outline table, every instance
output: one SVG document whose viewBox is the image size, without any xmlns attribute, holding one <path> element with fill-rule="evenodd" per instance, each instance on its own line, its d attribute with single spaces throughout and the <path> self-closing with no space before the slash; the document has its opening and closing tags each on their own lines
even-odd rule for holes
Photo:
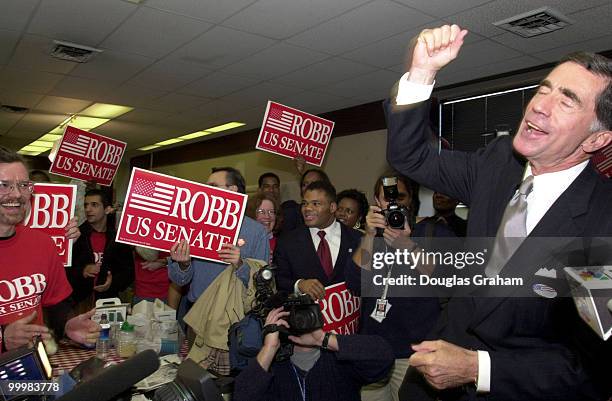
<svg viewBox="0 0 612 401">
<path fill-rule="evenodd" d="M 68 340 L 62 340 L 58 345 L 58 352 L 52 356 L 49 357 L 53 370 L 53 377 L 57 377 L 64 373 L 67 373 L 80 363 L 96 355 L 95 347 L 91 349 L 85 348 Z M 121 363 L 125 358 L 119 357 L 115 348 L 111 348 L 105 362 L 111 364 Z M 188 353 L 188 345 L 186 339 L 181 345 L 179 354 L 182 359 L 184 359 Z"/>
</svg>

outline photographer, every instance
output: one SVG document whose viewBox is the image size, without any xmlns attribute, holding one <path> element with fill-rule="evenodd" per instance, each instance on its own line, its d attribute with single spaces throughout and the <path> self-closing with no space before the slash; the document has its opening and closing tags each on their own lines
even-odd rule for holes
<svg viewBox="0 0 612 401">
<path fill-rule="evenodd" d="M 414 224 L 414 214 L 411 208 L 413 196 L 419 196 L 411 192 L 410 180 L 406 177 L 395 173 L 388 173 L 378 178 L 374 188 L 376 206 L 371 206 L 366 218 L 366 231 L 360 245 L 346 269 L 347 285 L 350 289 L 362 295 L 362 301 L 360 323 L 360 334 L 379 335 L 391 344 L 395 357 L 395 364 L 388 377 L 380 382 L 365 387 L 362 391 L 362 400 L 398 400 L 398 392 L 408 366 L 408 359 L 413 352 L 409 344 L 421 342 L 438 319 L 440 311 L 440 304 L 437 297 L 403 297 L 393 288 L 387 285 L 383 288 L 374 288 L 371 256 L 375 253 L 393 253 L 397 249 L 414 249 L 417 244 L 412 240 L 416 237 L 425 237 L 426 224 Z M 385 277 L 394 277 L 404 273 L 403 267 L 386 264 L 382 269 L 375 271 Z M 436 224 L 435 231 L 436 236 L 454 236 L 442 223 Z M 369 283 L 370 288 L 362 287 L 362 283 Z M 416 268 L 423 269 L 423 265 Z M 401 222 L 401 228 L 397 227 Z"/>
<path fill-rule="evenodd" d="M 256 358 L 250 361 L 249 366 L 236 377 L 234 396 L 235 401 L 255 401 L 260 400 L 277 401 L 318 401 L 361 400 L 359 392 L 362 385 L 376 381 L 386 376 L 391 366 L 393 358 L 391 348 L 385 340 L 377 336 L 365 336 L 357 335 L 345 336 L 326 333 L 321 329 L 298 336 L 287 337 L 294 343 L 294 353 L 289 359 L 282 361 L 275 361 L 275 356 L 281 345 L 281 334 L 273 329 L 290 329 L 289 325 L 285 320 L 289 314 L 281 307 L 273 310 L 267 315 L 264 344 Z"/>
</svg>

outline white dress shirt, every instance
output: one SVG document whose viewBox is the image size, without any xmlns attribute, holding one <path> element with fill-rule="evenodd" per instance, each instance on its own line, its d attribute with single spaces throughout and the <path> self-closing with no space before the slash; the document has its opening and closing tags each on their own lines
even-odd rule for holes
<svg viewBox="0 0 612 401">
<path fill-rule="evenodd" d="M 322 230 L 326 233 L 325 238 L 327 241 L 329 246 L 332 259 L 332 264 L 334 268 L 337 260 L 340 248 L 341 240 L 341 228 L 340 224 L 336 219 L 332 224 Z M 316 228 L 309 228 L 309 230 L 313 243 L 315 250 L 317 250 L 321 239 L 317 233 L 322 229 Z M 294 290 L 296 294 L 300 293 L 298 287 L 299 279 L 294 283 Z"/>
</svg>

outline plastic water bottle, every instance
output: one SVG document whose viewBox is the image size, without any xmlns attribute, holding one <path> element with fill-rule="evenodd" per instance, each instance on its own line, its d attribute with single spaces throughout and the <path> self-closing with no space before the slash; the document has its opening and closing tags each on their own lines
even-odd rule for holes
<svg viewBox="0 0 612 401">
<path fill-rule="evenodd" d="M 99 323 L 101 327 L 100 335 L 96 343 L 96 357 L 105 361 L 109 354 L 111 346 L 110 332 L 111 326 L 109 322 L 105 313 L 103 313 Z"/>
</svg>

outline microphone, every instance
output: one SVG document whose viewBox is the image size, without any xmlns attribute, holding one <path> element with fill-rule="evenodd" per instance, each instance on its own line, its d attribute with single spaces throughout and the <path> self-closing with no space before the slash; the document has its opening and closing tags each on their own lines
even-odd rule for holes
<svg viewBox="0 0 612 401">
<path fill-rule="evenodd" d="M 159 367 L 159 360 L 155 351 L 151 350 L 146 350 L 136 355 L 117 365 L 112 366 L 103 370 L 100 374 L 89 380 L 79 385 L 55 401 L 80 401 L 84 400 L 93 401 L 108 401 L 120 394 L 129 389 L 135 384 L 155 372 Z"/>
</svg>

